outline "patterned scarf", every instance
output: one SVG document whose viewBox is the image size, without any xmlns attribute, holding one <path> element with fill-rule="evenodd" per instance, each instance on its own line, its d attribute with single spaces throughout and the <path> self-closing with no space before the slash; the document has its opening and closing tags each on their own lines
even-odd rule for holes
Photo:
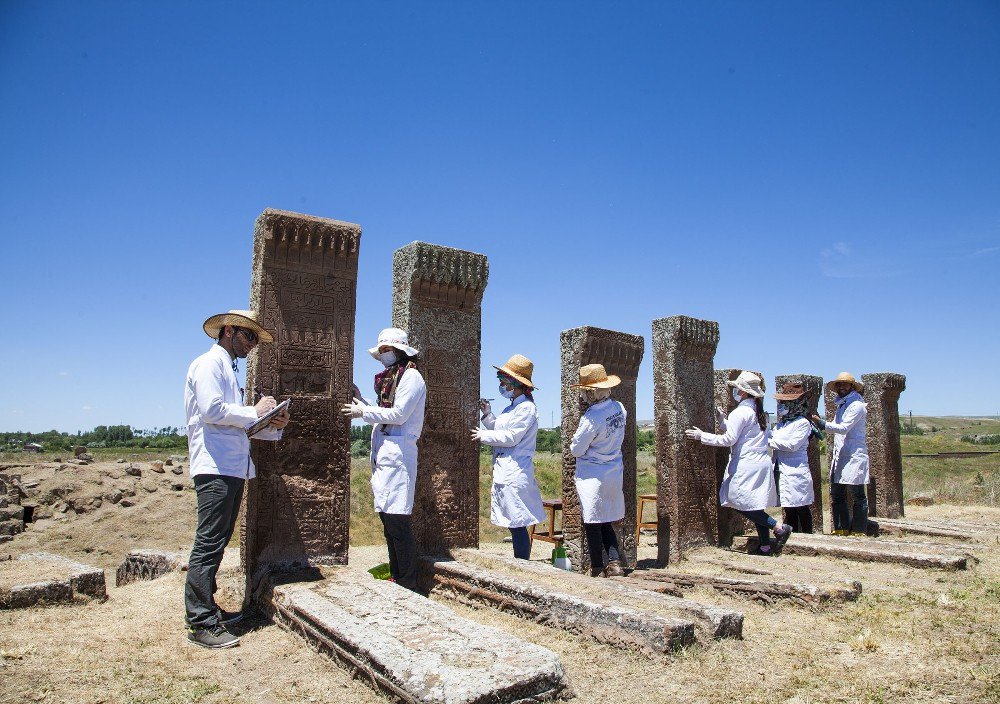
<svg viewBox="0 0 1000 704">
<path fill-rule="evenodd" d="M 374 388 L 376 394 L 378 406 L 386 408 L 391 408 L 394 403 L 395 394 L 399 381 L 406 369 L 416 368 L 416 363 L 409 361 L 405 364 L 396 363 L 388 367 L 382 372 L 375 375 Z"/>
<path fill-rule="evenodd" d="M 805 418 L 809 421 L 811 429 L 809 438 L 822 439 L 826 436 L 814 423 L 809 417 L 807 400 L 804 396 L 798 399 L 785 401 L 783 402 L 786 408 L 786 414 L 779 419 L 782 423 L 790 423 L 799 418 Z"/>
</svg>

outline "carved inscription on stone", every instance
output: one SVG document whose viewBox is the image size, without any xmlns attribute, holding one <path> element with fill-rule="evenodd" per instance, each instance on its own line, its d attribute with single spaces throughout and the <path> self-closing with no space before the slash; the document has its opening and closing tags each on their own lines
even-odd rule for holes
<svg viewBox="0 0 1000 704">
<path fill-rule="evenodd" d="M 899 397 L 905 389 L 905 376 L 897 373 L 883 372 L 863 375 L 861 379 L 864 386 L 863 393 L 867 409 L 866 436 L 869 456 L 871 482 L 868 489 L 870 514 L 877 517 L 898 518 L 904 515 L 902 467 L 898 405 Z"/>
<path fill-rule="evenodd" d="M 810 438 L 808 448 L 808 460 L 813 483 L 814 500 L 810 507 L 810 511 L 813 521 L 814 532 L 823 532 L 823 522 L 822 471 L 820 456 L 819 440 L 815 438 Z M 779 389 L 784 383 L 801 383 L 805 387 L 809 414 L 818 414 L 819 399 L 823 396 L 823 377 L 805 374 L 792 374 L 775 376 L 775 390 Z"/>
<path fill-rule="evenodd" d="M 262 313 L 264 326 L 275 334 L 275 343 L 260 346 L 248 365 L 247 386 L 255 396 L 272 395 L 280 401 L 290 397 L 293 418 L 279 442 L 253 442 L 251 451 L 258 477 L 248 485 L 241 551 L 250 594 L 262 575 L 271 570 L 288 569 L 313 564 L 346 564 L 349 540 L 350 462 L 349 422 L 336 409 L 351 396 L 356 282 L 361 228 L 355 224 L 269 209 L 256 220 L 250 306 Z"/>
<path fill-rule="evenodd" d="M 560 336 L 561 364 L 562 463 L 563 467 L 562 495 L 563 507 L 562 517 L 565 544 L 569 550 L 574 568 L 585 573 L 590 570 L 590 557 L 583 525 L 579 499 L 574 482 L 576 461 L 569 449 L 569 443 L 578 426 L 580 417 L 578 402 L 579 391 L 569 387 L 579 382 L 579 367 L 596 363 L 604 364 L 607 374 L 619 376 L 623 381 L 612 390 L 612 397 L 624 405 L 627 415 L 625 437 L 622 447 L 624 471 L 623 482 L 625 518 L 615 526 L 619 540 L 623 564 L 634 568 L 636 561 L 635 528 L 636 524 L 636 478 L 637 470 L 636 447 L 636 386 L 638 371 L 644 352 L 643 337 L 620 332 L 587 326 L 563 331 Z"/>
<path fill-rule="evenodd" d="M 684 430 L 693 426 L 705 429 L 714 428 L 714 381 L 713 360 L 719 337 L 718 323 L 684 316 L 674 316 L 652 321 L 654 388 L 654 411 L 656 427 L 658 542 L 657 565 L 664 566 L 671 560 L 679 560 L 687 547 L 718 543 L 718 510 L 715 449 L 685 438 Z"/>
<path fill-rule="evenodd" d="M 393 325 L 408 331 L 410 343 L 421 351 L 418 366 L 427 383 L 427 399 L 423 433 L 418 443 L 418 471 L 412 524 L 419 551 L 440 554 L 457 547 L 479 547 L 479 445 L 469 438 L 468 429 L 478 424 L 481 325 L 481 302 L 488 278 L 488 262 L 484 255 L 415 241 L 393 253 Z"/>
</svg>

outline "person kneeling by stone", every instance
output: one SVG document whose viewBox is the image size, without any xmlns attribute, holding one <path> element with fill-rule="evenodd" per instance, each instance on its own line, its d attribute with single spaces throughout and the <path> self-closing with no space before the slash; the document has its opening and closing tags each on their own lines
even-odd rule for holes
<svg viewBox="0 0 1000 704">
<path fill-rule="evenodd" d="M 531 544 L 528 527 L 543 521 L 546 516 L 534 473 L 533 456 L 535 451 L 538 427 L 537 411 L 532 393 L 535 389 L 532 379 L 533 363 L 523 355 L 515 354 L 501 367 L 496 367 L 500 394 L 511 402 L 498 416 L 494 416 L 489 401 L 481 401 L 482 423 L 486 429 L 471 428 L 472 439 L 493 446 L 493 479 L 491 491 L 491 522 L 495 525 L 508 528 L 512 537 L 514 558 L 530 560 Z"/>
<path fill-rule="evenodd" d="M 582 412 L 578 427 L 570 443 L 570 451 L 576 459 L 574 480 L 579 499 L 591 564 L 591 576 L 621 576 L 623 572 L 621 565 L 619 544 L 613 524 L 624 518 L 625 508 L 623 489 L 623 460 L 621 448 L 624 439 L 627 415 L 624 405 L 610 397 L 612 388 L 620 384 L 620 377 L 606 374 L 605 366 L 599 364 L 589 364 L 579 370 L 579 383 L 570 387 L 580 390 L 580 405 Z M 605 553 L 609 559 L 605 565 Z"/>
<path fill-rule="evenodd" d="M 768 453 L 768 443 L 770 432 L 767 413 L 763 409 L 764 390 L 762 380 L 751 372 L 742 370 L 735 381 L 726 381 L 739 405 L 725 419 L 721 409 L 717 409 L 723 434 L 708 433 L 694 427 L 685 431 L 687 437 L 711 446 L 731 448 L 729 461 L 719 493 L 720 505 L 734 509 L 756 525 L 759 539 L 758 555 L 771 555 L 770 534 L 772 527 L 779 548 L 786 543 L 793 529 L 787 524 L 779 525 L 764 509 L 779 505 L 774 482 L 772 462 Z"/>
<path fill-rule="evenodd" d="M 375 347 L 368 349 L 371 356 L 382 363 L 385 369 L 374 377 L 375 403 L 366 400 L 355 385 L 353 402 L 343 405 L 342 412 L 352 418 L 360 418 L 373 426 L 371 439 L 372 487 L 374 506 L 382 522 L 389 555 L 390 579 L 410 590 L 417 591 L 416 544 L 412 529 L 411 518 L 415 494 L 418 452 L 417 441 L 422 431 L 426 399 L 426 384 L 415 363 L 420 351 L 408 345 L 408 333 L 396 327 L 382 330 Z"/>
<path fill-rule="evenodd" d="M 794 532 L 813 533 L 813 521 L 810 507 L 814 500 L 814 487 L 808 459 L 808 446 L 811 438 L 822 438 L 822 432 L 808 419 L 808 402 L 805 386 L 800 383 L 785 383 L 779 393 L 774 396 L 778 403 L 778 424 L 772 432 L 768 443 L 773 452 L 777 476 L 778 490 L 785 523 L 791 525 Z"/>
</svg>

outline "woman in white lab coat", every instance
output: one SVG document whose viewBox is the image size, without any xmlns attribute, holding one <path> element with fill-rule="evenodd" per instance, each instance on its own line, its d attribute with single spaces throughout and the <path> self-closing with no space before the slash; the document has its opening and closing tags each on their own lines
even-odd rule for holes
<svg viewBox="0 0 1000 704">
<path fill-rule="evenodd" d="M 383 524 L 388 549 L 391 579 L 408 589 L 416 590 L 416 546 L 411 524 L 417 473 L 417 441 L 422 431 L 426 398 L 426 384 L 416 366 L 418 350 L 409 346 L 407 332 L 397 328 L 387 328 L 380 333 L 375 347 L 368 352 L 386 368 L 375 376 L 376 403 L 372 403 L 362 397 L 358 388 L 354 387 L 355 400 L 342 408 L 345 414 L 372 424 L 371 451 L 372 474 L 371 483 L 375 508 Z"/>
<path fill-rule="evenodd" d="M 603 364 L 589 364 L 579 370 L 579 383 L 570 387 L 580 391 L 580 406 L 583 411 L 576 431 L 570 443 L 570 451 L 576 459 L 574 481 L 579 498 L 583 522 L 590 556 L 591 576 L 620 576 L 624 573 L 621 566 L 619 543 L 612 523 L 624 519 L 625 507 L 623 488 L 623 459 L 621 449 L 625 434 L 627 414 L 623 405 L 610 397 L 612 388 L 620 384 L 620 377 L 607 374 Z"/>
<path fill-rule="evenodd" d="M 511 403 L 497 416 L 493 415 L 489 402 L 484 400 L 481 404 L 483 429 L 472 428 L 472 438 L 493 447 L 493 480 L 491 494 L 491 523 L 509 529 L 513 540 L 514 556 L 521 559 L 530 559 L 531 543 L 527 528 L 544 520 L 545 514 L 540 493 L 535 479 L 533 461 L 538 427 L 537 412 L 532 393 L 535 387 L 532 381 L 533 363 L 522 355 L 515 354 L 501 367 L 494 366 L 498 371 L 499 393 Z"/>
<path fill-rule="evenodd" d="M 758 554 L 771 556 L 770 532 L 773 528 L 779 549 L 786 542 L 793 529 L 786 524 L 779 525 L 764 509 L 779 505 L 774 482 L 772 463 L 768 453 L 769 430 L 767 413 L 763 409 L 763 381 L 750 371 L 742 371 L 736 380 L 726 382 L 733 388 L 733 397 L 739 404 L 722 423 L 723 434 L 708 433 L 694 427 L 685 431 L 687 437 L 711 446 L 731 448 L 729 461 L 719 494 L 721 505 L 735 509 L 753 523 L 757 529 L 759 540 Z"/>
<path fill-rule="evenodd" d="M 772 432 L 768 443 L 773 452 L 780 502 L 786 523 L 797 533 L 813 533 L 813 522 L 810 507 L 814 500 L 814 487 L 808 459 L 808 448 L 811 437 L 822 438 L 822 433 L 808 418 L 808 399 L 805 386 L 800 383 L 785 383 L 775 397 L 778 402 L 778 424 Z"/>
<path fill-rule="evenodd" d="M 833 437 L 833 450 L 830 468 L 830 476 L 834 535 L 866 534 L 869 526 L 866 486 L 869 482 L 869 459 L 866 440 L 866 405 L 861 395 L 863 387 L 849 372 L 841 372 L 835 379 L 827 384 L 827 390 L 832 389 L 837 394 L 834 421 L 825 421 L 818 416 L 813 416 L 813 420 Z M 853 516 L 847 502 L 847 492 L 852 494 Z"/>
</svg>

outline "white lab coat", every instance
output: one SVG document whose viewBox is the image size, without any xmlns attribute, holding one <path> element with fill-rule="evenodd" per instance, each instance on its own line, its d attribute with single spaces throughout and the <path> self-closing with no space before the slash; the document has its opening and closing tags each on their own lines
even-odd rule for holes
<svg viewBox="0 0 1000 704">
<path fill-rule="evenodd" d="M 780 497 L 780 505 L 785 508 L 808 506 L 814 502 L 814 488 L 808 458 L 808 447 L 812 426 L 808 419 L 799 417 L 789 423 L 783 421 L 772 431 L 768 445 L 773 451 L 779 466 L 778 488 Z"/>
<path fill-rule="evenodd" d="M 536 405 L 523 394 L 514 399 L 497 417 L 491 413 L 481 420 L 487 430 L 480 430 L 480 441 L 493 447 L 493 479 L 491 495 L 491 522 L 498 526 L 512 528 L 529 526 L 544 521 L 545 514 L 540 493 L 535 479 L 533 462 L 538 426 Z"/>
<path fill-rule="evenodd" d="M 220 344 L 213 344 L 211 349 L 194 360 L 189 367 L 186 378 L 184 397 L 190 462 L 189 472 L 192 477 L 202 474 L 219 475 L 250 479 L 255 477 L 255 468 L 249 456 L 250 442 L 244 430 L 258 419 L 256 408 L 244 405 L 230 355 Z M 267 426 L 253 436 L 258 440 L 280 440 L 283 431 Z"/>
<path fill-rule="evenodd" d="M 574 482 L 580 499 L 580 506 L 584 523 L 605 523 L 621 520 L 626 512 L 623 491 L 623 461 L 621 447 L 624 439 L 627 413 L 623 405 L 614 399 L 607 398 L 586 408 L 570 444 L 570 451 L 576 459 Z"/>
<path fill-rule="evenodd" d="M 869 483 L 869 460 L 866 441 L 866 405 L 858 392 L 852 390 L 846 397 L 836 399 L 836 409 L 834 421 L 826 423 L 825 430 L 833 435 L 833 452 L 831 464 L 831 483 L 861 485 Z"/>
<path fill-rule="evenodd" d="M 373 425 L 371 440 L 372 488 L 375 510 L 379 512 L 408 515 L 412 513 L 416 483 L 418 454 L 417 441 L 422 431 L 426 399 L 426 384 L 418 370 L 412 367 L 405 370 L 396 388 L 393 407 L 384 408 L 367 401 L 362 416 L 364 421 Z"/>
<path fill-rule="evenodd" d="M 757 422 L 754 399 L 749 398 L 743 400 L 729 415 L 722 425 L 723 434 L 702 433 L 701 443 L 712 446 L 731 448 L 730 457 L 719 493 L 719 499 L 722 506 L 746 511 L 764 509 L 779 505 L 773 477 L 773 465 L 768 453 L 769 430 L 761 430 Z"/>
</svg>

